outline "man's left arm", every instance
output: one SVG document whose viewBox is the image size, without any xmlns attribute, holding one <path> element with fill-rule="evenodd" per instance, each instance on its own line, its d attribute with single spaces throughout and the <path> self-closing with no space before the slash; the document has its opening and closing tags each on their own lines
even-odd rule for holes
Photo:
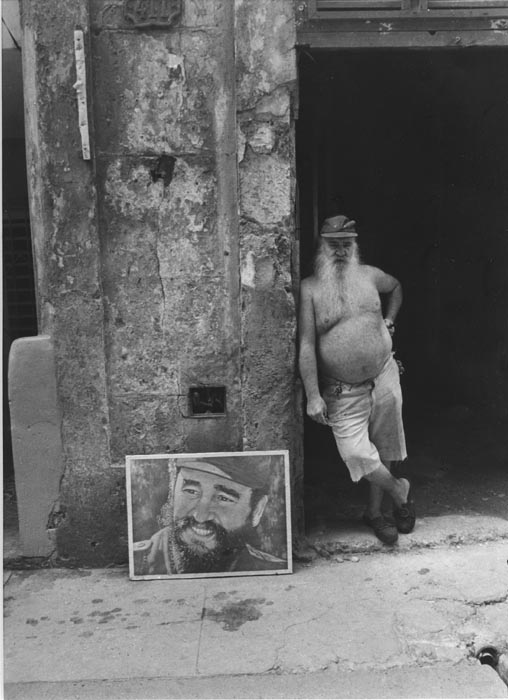
<svg viewBox="0 0 508 700">
<path fill-rule="evenodd" d="M 379 293 L 386 295 L 386 301 L 385 322 L 390 331 L 393 328 L 397 315 L 401 307 L 403 299 L 402 287 L 399 281 L 394 277 L 377 268 L 372 268 L 373 272 L 374 282 Z"/>
</svg>

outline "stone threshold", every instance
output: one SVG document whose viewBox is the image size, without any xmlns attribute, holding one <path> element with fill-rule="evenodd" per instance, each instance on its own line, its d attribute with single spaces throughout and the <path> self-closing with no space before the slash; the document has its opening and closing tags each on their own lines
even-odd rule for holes
<svg viewBox="0 0 508 700">
<path fill-rule="evenodd" d="M 400 535 L 396 545 L 390 546 L 381 543 L 369 528 L 360 521 L 342 521 L 326 527 L 315 528 L 309 531 L 306 536 L 295 549 L 295 560 L 305 563 L 317 557 L 330 558 L 344 555 L 367 554 L 376 552 L 401 553 L 417 549 L 449 546 L 456 547 L 463 545 L 478 544 L 508 539 L 508 519 L 481 515 L 469 514 L 467 515 L 447 515 L 418 518 L 414 531 L 406 535 Z"/>
</svg>

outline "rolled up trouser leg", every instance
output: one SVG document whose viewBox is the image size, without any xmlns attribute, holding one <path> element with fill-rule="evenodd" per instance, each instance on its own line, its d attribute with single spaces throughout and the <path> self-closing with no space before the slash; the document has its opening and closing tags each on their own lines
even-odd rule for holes
<svg viewBox="0 0 508 700">
<path fill-rule="evenodd" d="M 333 384 L 326 387 L 323 395 L 328 407 L 329 423 L 333 431 L 339 452 L 349 470 L 353 481 L 358 481 L 374 471 L 384 462 L 404 460 L 407 456 L 402 417 L 402 396 L 398 366 L 391 355 L 387 360 L 380 373 L 374 380 L 355 385 Z"/>
<path fill-rule="evenodd" d="M 369 437 L 369 423 L 372 407 L 371 393 L 372 385 L 364 385 L 350 389 L 343 389 L 339 396 L 334 395 L 333 387 L 327 387 L 322 395 L 328 407 L 328 421 L 334 435 L 339 453 L 346 465 L 354 482 L 358 482 L 362 478 L 374 471 L 382 464 L 378 450 Z"/>
<path fill-rule="evenodd" d="M 402 461 L 407 458 L 406 444 L 402 416 L 402 395 L 399 370 L 396 362 L 391 356 L 374 382 L 374 387 L 372 393 L 372 410 L 369 427 L 369 438 L 375 445 L 383 462 Z"/>
</svg>

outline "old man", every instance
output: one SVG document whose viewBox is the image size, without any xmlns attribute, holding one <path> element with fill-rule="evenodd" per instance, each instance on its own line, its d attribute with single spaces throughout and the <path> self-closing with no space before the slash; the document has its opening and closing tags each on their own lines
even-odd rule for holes
<svg viewBox="0 0 508 700">
<path fill-rule="evenodd" d="M 408 479 L 394 477 L 391 471 L 392 463 L 406 459 L 406 449 L 402 418 L 402 399 L 398 366 L 393 357 L 391 337 L 396 317 L 402 302 L 402 287 L 395 278 L 377 268 L 360 263 L 355 222 L 340 214 L 324 220 L 313 275 L 303 280 L 301 287 L 299 365 L 307 400 L 307 414 L 317 422 L 331 427 L 341 456 L 355 482 L 365 478 L 369 483 L 369 502 L 363 519 L 383 543 L 395 544 L 399 534 L 411 532 L 415 524 L 415 513 Z M 386 493 L 392 505 L 392 513 L 382 513 L 382 504 Z M 385 295 L 385 311 L 384 316 L 380 295 Z"/>
<path fill-rule="evenodd" d="M 134 567 L 136 575 L 160 575 L 274 570 L 287 568 L 287 562 L 255 547 L 257 530 L 267 503 L 271 470 L 269 456 L 250 456 L 242 460 L 229 455 L 198 458 L 183 458 L 176 460 L 174 484 L 170 484 L 169 495 L 159 520 L 164 526 L 148 540 L 134 543 Z"/>
</svg>

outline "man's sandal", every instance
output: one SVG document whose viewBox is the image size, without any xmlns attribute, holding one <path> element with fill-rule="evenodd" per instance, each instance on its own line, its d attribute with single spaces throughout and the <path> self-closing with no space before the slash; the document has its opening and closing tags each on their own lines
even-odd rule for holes
<svg viewBox="0 0 508 700">
<path fill-rule="evenodd" d="M 363 517 L 363 522 L 372 529 L 379 540 L 385 544 L 392 545 L 396 543 L 398 539 L 398 532 L 394 524 L 389 522 L 382 516 L 378 516 L 371 518 L 365 514 Z"/>
<path fill-rule="evenodd" d="M 411 486 L 410 483 L 406 502 L 398 508 L 394 507 L 393 510 L 393 516 L 397 530 L 403 534 L 407 534 L 413 531 L 416 522 L 415 505 L 411 493 Z"/>
</svg>

